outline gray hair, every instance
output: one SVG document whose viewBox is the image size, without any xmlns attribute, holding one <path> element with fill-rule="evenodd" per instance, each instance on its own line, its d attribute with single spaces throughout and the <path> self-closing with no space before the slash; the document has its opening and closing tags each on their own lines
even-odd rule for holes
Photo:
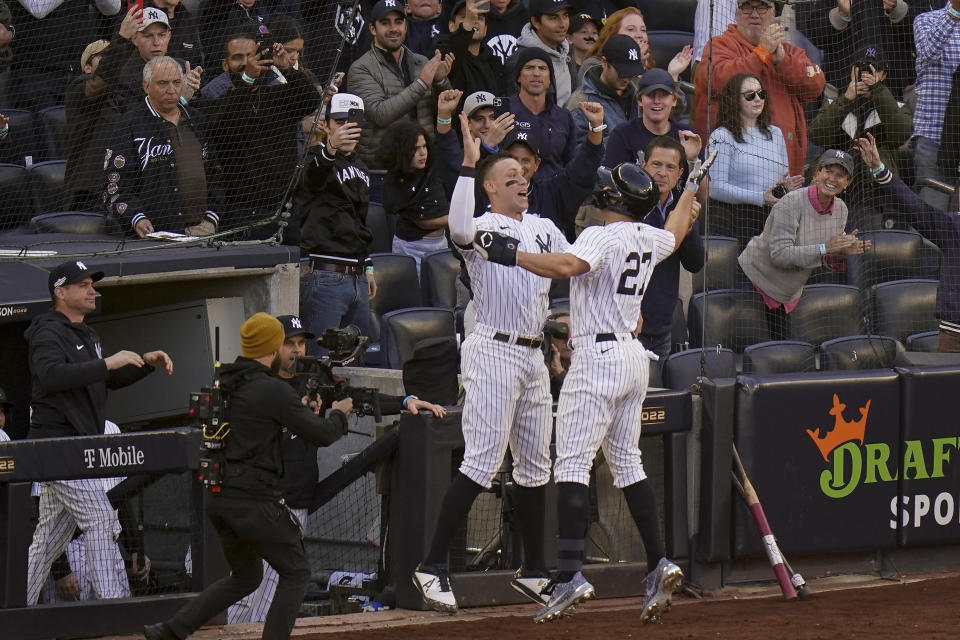
<svg viewBox="0 0 960 640">
<path fill-rule="evenodd" d="M 146 62 L 143 69 L 143 82 L 148 85 L 152 83 L 153 76 L 156 69 L 161 66 L 167 64 L 171 64 L 175 66 L 179 73 L 181 82 L 183 80 L 184 72 L 178 61 L 171 57 L 167 56 L 162 56 L 153 58 Z"/>
</svg>

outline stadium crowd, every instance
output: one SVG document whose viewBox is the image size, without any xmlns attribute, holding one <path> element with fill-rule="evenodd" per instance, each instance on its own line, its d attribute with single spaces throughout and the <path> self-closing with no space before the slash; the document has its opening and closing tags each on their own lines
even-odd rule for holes
<svg viewBox="0 0 960 640">
<path fill-rule="evenodd" d="M 372 258 L 377 232 L 371 217 L 376 206 L 394 221 L 387 241 L 394 253 L 413 257 L 419 277 L 430 254 L 452 248 L 448 217 L 464 159 L 510 156 L 521 168 L 506 186 L 521 185 L 530 211 L 556 226 L 568 242 L 604 219 L 590 199 L 600 168 L 635 162 L 648 173 L 660 196 L 643 221 L 662 230 L 680 201 L 693 166 L 718 151 L 710 176 L 696 193 L 707 213 L 651 275 L 637 332 L 644 347 L 664 358 L 678 348 L 672 337 L 683 273 L 703 270 L 707 235 L 735 239 L 735 285 L 760 295 L 770 341 L 793 336 L 789 319 L 815 271 L 843 275 L 849 258 L 872 250 L 866 234 L 886 228 L 916 228 L 945 255 L 937 306 L 940 351 L 960 351 L 957 292 L 952 282 L 954 225 L 943 211 L 955 209 L 960 155 L 960 0 L 811 0 L 787 5 L 771 0 L 702 0 L 670 30 L 674 4 L 671 0 L 409 0 L 389 0 L 331 3 L 308 0 L 154 0 L 124 6 L 119 0 L 0 0 L 0 158 L 30 167 L 35 159 L 18 144 L 43 132 L 41 115 L 56 109 L 63 121 L 55 160 L 63 173 L 58 212 L 87 211 L 103 214 L 102 230 L 136 239 L 175 234 L 202 237 L 235 230 L 243 238 L 269 239 L 282 229 L 283 242 L 301 247 L 300 308 L 295 330 L 288 317 L 277 341 L 353 324 L 375 337 L 371 304 L 383 292 Z M 51 588 L 45 578 L 72 535 L 57 531 L 56 549 L 31 562 L 31 603 Z M 165 353 L 106 358 L 109 372 L 131 365 L 142 371 L 121 383 L 130 384 L 154 367 L 173 370 Z M 77 488 L 56 486 L 39 495 L 51 528 Z M 570 358 L 566 343 L 553 336 L 546 355 L 558 390 Z M 0 207 L 2 231 L 22 232 L 31 219 L 13 214 L 23 206 L 6 197 Z M 117 545 L 88 543 L 90 561 L 124 565 Z M 477 179 L 474 214 L 483 216 L 495 191 Z M 79 528 L 110 540 L 114 516 L 83 524 Z M 109 598 L 110 575 L 94 571 L 90 590 Z M 338 34 L 348 40 L 343 56 L 332 66 Z M 0 436 L 10 405 L 0 390 Z M 67 274 L 66 286 L 84 280 L 86 267 Z M 301 341 L 297 350 L 322 353 L 318 345 Z M 64 584 L 54 565 L 55 589 L 73 594 Z M 87 302 L 67 299 L 50 289 L 60 306 Z M 409 395 L 410 408 L 434 409 Z M 470 140 L 455 126 L 462 113 Z M 570 317 L 560 305 L 554 319 Z"/>
</svg>

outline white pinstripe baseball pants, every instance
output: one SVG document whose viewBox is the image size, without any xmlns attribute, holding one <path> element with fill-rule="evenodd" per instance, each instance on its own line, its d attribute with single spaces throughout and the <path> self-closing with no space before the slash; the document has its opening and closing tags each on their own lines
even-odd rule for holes
<svg viewBox="0 0 960 640">
<path fill-rule="evenodd" d="M 263 577 L 257 589 L 234 604 L 227 608 L 227 624 L 233 624 L 265 621 L 266 617 L 274 596 L 279 577 L 277 573 L 268 562 L 263 561 Z M 300 524 L 301 530 L 305 530 L 308 514 L 308 510 L 304 508 L 290 508 Z"/>
<path fill-rule="evenodd" d="M 588 485 L 590 469 L 598 448 L 602 448 L 618 489 L 646 479 L 639 447 L 642 404 L 646 394 L 649 374 L 648 353 L 630 334 L 617 334 L 619 340 L 597 343 L 594 336 L 575 337 L 571 342 L 573 349 L 570 368 L 564 381 L 559 400 L 557 419 L 557 458 L 554 469 L 555 482 L 573 482 Z"/>
<path fill-rule="evenodd" d="M 121 529 L 116 510 L 112 508 L 100 479 L 42 482 L 40 486 L 39 521 L 29 549 L 28 562 L 27 605 L 36 604 L 53 562 L 64 551 L 71 540 L 76 527 L 82 530 L 89 577 L 93 590 L 93 597 L 101 599 L 130 597 L 130 590 L 123 559 L 116 541 Z"/>
<path fill-rule="evenodd" d="M 540 349 L 492 340 L 494 330 L 478 323 L 462 346 L 462 377 L 465 393 L 462 426 L 465 444 L 465 455 L 459 471 L 480 486 L 489 487 L 492 479 L 499 470 L 509 445 L 513 459 L 513 477 L 519 485 L 527 487 L 541 486 L 549 482 L 551 465 L 550 453 L 552 401 L 549 384 L 549 375 Z"/>
</svg>

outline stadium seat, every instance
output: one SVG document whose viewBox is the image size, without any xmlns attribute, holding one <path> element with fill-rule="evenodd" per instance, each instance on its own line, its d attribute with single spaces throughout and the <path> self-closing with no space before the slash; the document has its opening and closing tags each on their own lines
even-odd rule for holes
<svg viewBox="0 0 960 640">
<path fill-rule="evenodd" d="M 905 351 L 901 343 L 888 336 L 870 335 L 859 335 L 838 338 L 824 342 L 820 345 L 821 369 L 825 371 L 861 370 L 883 368 L 889 368 L 893 366 L 898 354 Z"/>
<path fill-rule="evenodd" d="M 391 215 L 386 212 L 382 204 L 371 202 L 369 204 L 366 220 L 366 225 L 373 235 L 371 248 L 371 252 L 378 253 L 388 253 L 392 251 L 393 226 L 390 219 Z"/>
<path fill-rule="evenodd" d="M 865 291 L 879 282 L 924 277 L 923 264 L 921 258 L 923 243 L 921 235 L 913 231 L 897 230 L 877 230 L 859 234 L 859 238 L 872 240 L 872 249 L 863 255 L 851 256 L 847 259 L 847 282 Z"/>
<path fill-rule="evenodd" d="M 770 340 L 764 304 L 760 294 L 755 291 L 725 289 L 694 294 L 690 302 L 687 319 L 691 347 L 699 347 L 704 344 L 712 348 L 717 345 L 730 348 L 739 353 L 748 345 Z"/>
<path fill-rule="evenodd" d="M 370 302 L 371 314 L 371 325 L 373 329 L 372 342 L 379 342 L 381 331 L 381 319 L 384 314 L 398 309 L 423 306 L 414 257 L 390 253 L 375 253 L 370 256 L 373 262 L 378 289 L 377 294 Z"/>
<path fill-rule="evenodd" d="M 569 299 L 570 293 L 570 278 L 565 278 L 561 279 L 552 279 L 549 295 L 551 300 L 562 299 Z"/>
<path fill-rule="evenodd" d="M 939 330 L 933 330 L 912 334 L 906 338 L 905 347 L 906 351 L 923 352 L 937 352 L 939 344 Z"/>
<path fill-rule="evenodd" d="M 40 214 L 30 220 L 31 227 L 38 233 L 102 234 L 106 232 L 106 224 L 105 215 L 101 213 L 74 211 L 60 211 Z"/>
<path fill-rule="evenodd" d="M 569 298 L 557 298 L 551 300 L 550 305 L 548 309 L 551 314 L 562 312 L 570 313 L 570 302 Z"/>
<path fill-rule="evenodd" d="M 694 36 L 693 31 L 660 30 L 654 31 L 648 26 L 650 52 L 656 62 L 657 66 L 665 69 L 672 58 L 686 46 L 693 44 Z M 689 66 L 680 76 L 681 80 L 691 81 Z M 671 13 L 673 8 L 671 5 Z"/>
<path fill-rule="evenodd" d="M 917 279 L 885 282 L 874 285 L 871 290 L 871 296 L 873 303 L 873 331 L 882 335 L 888 335 L 902 342 L 911 334 L 936 329 L 938 325 L 935 308 L 938 285 L 938 280 Z"/>
<path fill-rule="evenodd" d="M 707 290 L 732 289 L 737 287 L 736 276 L 738 267 L 737 260 L 739 253 L 737 238 L 710 235 L 703 238 L 706 249 L 706 262 L 703 268 L 697 273 L 693 274 L 693 291 L 698 293 Z"/>
<path fill-rule="evenodd" d="M 765 342 L 749 346 L 744 350 L 742 366 L 743 373 L 768 374 L 809 372 L 816 371 L 816 349 L 812 344 L 800 341 L 785 340 Z"/>
<path fill-rule="evenodd" d="M 709 348 L 705 350 L 697 349 L 691 349 L 669 355 L 663 362 L 662 379 L 664 387 L 672 389 L 688 389 L 695 383 L 699 377 L 714 378 L 734 377 L 736 373 L 736 356 L 730 348 Z M 701 374 L 701 360 L 704 366 Z"/>
<path fill-rule="evenodd" d="M 28 156 L 37 159 L 44 154 L 39 152 L 35 129 L 33 113 L 28 110 L 0 108 L 0 112 L 9 118 L 9 132 L 5 140 L 0 145 L 0 163 L 11 163 L 24 164 L 24 158 Z"/>
<path fill-rule="evenodd" d="M 64 179 L 65 175 L 66 161 L 62 160 L 51 160 L 44 162 L 37 163 L 28 168 L 33 195 L 33 207 L 36 214 L 59 211 L 66 205 L 66 191 Z"/>
<path fill-rule="evenodd" d="M 859 291 L 855 286 L 838 284 L 815 284 L 804 287 L 799 303 L 792 312 L 788 314 L 790 339 L 806 342 L 816 345 L 833 338 L 861 333 L 862 327 L 858 304 Z"/>
<path fill-rule="evenodd" d="M 455 337 L 455 316 L 452 310 L 427 307 L 416 307 L 391 311 L 382 317 L 381 362 L 383 367 L 391 369 L 402 369 L 404 363 L 412 355 L 415 345 L 423 339 L 444 336 Z"/>
<path fill-rule="evenodd" d="M 34 208 L 29 174 L 23 166 L 15 164 L 0 163 L 0 194 L 2 194 L 2 207 L 0 207 L 0 230 L 10 230 L 26 225 L 34 214 Z"/>
<path fill-rule="evenodd" d="M 420 276 L 423 301 L 427 306 L 451 309 L 456 308 L 457 296 L 456 282 L 459 277 L 461 266 L 459 261 L 450 248 L 425 254 L 421 260 L 421 269 Z"/>
<path fill-rule="evenodd" d="M 66 119 L 65 108 L 62 104 L 41 109 L 37 114 L 37 121 L 38 135 L 42 143 L 38 145 L 38 151 L 42 151 L 41 157 L 34 160 L 49 160 L 66 158 L 69 144 L 68 129 Z"/>
<path fill-rule="evenodd" d="M 669 0 L 668 4 L 661 0 L 638 0 L 637 6 L 644 15 L 644 21 L 648 31 L 671 30 L 694 32 L 695 18 L 697 0 Z M 658 57 L 656 65 L 665 69 L 670 59 L 661 61 Z"/>
</svg>

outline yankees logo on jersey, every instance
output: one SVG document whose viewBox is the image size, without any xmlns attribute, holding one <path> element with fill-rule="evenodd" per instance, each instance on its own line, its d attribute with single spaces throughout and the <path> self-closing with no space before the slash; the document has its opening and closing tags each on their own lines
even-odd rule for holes
<svg viewBox="0 0 960 640">
<path fill-rule="evenodd" d="M 567 251 L 590 264 L 591 270 L 585 274 L 571 278 L 571 302 L 572 336 L 600 333 L 625 333 L 633 331 L 640 316 L 643 295 L 656 265 L 673 253 L 675 242 L 674 234 L 642 223 L 621 221 L 603 226 L 588 227 Z"/>
<path fill-rule="evenodd" d="M 535 275 L 525 270 L 508 267 L 486 261 L 473 250 L 461 250 L 471 279 L 478 322 L 503 331 L 529 336 L 540 335 L 549 304 L 550 280 Z M 488 211 L 474 221 L 478 229 L 492 229 L 519 240 L 519 250 L 533 252 L 564 252 L 570 247 L 563 235 L 551 220 L 527 212 L 518 220 Z"/>
</svg>

